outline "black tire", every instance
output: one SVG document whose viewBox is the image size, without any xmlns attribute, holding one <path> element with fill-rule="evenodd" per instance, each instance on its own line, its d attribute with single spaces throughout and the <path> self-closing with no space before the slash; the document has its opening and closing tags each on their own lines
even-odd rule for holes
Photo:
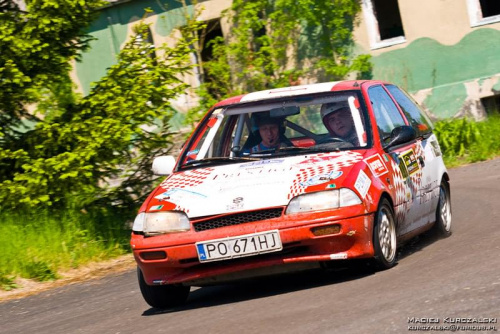
<svg viewBox="0 0 500 334">
<path fill-rule="evenodd" d="M 137 268 L 137 272 L 140 289 L 143 297 L 146 302 L 151 306 L 155 308 L 170 308 L 182 305 L 186 302 L 190 291 L 190 286 L 174 285 L 165 285 L 151 286 L 147 284 L 140 269 L 141 268 Z"/>
<path fill-rule="evenodd" d="M 437 235 L 444 238 L 451 236 L 452 232 L 451 227 L 452 227 L 451 223 L 452 219 L 451 203 L 450 196 L 449 185 L 446 181 L 442 181 L 439 191 L 439 199 L 438 204 L 436 210 L 436 221 L 434 226 L 434 230 Z"/>
<path fill-rule="evenodd" d="M 396 227 L 393 209 L 388 200 L 383 198 L 375 215 L 373 233 L 373 243 L 375 254 L 373 261 L 377 269 L 383 270 L 388 269 L 394 266 L 396 262 L 397 246 L 397 242 Z"/>
</svg>

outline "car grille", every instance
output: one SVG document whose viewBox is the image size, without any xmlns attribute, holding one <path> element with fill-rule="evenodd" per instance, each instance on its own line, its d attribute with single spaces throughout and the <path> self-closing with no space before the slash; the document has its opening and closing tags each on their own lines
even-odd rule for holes
<svg viewBox="0 0 500 334">
<path fill-rule="evenodd" d="M 219 216 L 215 218 L 205 220 L 198 222 L 192 224 L 196 232 L 219 228 L 223 227 L 236 225 L 253 222 L 275 218 L 280 217 L 283 211 L 283 208 L 274 208 L 270 209 L 240 213 L 229 215 Z"/>
</svg>

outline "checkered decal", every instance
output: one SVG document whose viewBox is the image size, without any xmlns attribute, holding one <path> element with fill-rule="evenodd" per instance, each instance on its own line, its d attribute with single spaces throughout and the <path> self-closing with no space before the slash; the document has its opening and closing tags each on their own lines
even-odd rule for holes
<svg viewBox="0 0 500 334">
<path fill-rule="evenodd" d="M 416 193 L 421 186 L 422 178 L 423 174 L 422 165 L 420 165 L 420 161 L 419 160 L 420 169 L 414 174 L 411 177 L 413 188 L 412 190 Z M 424 150 L 422 146 L 422 142 L 420 141 L 419 140 L 415 146 L 415 155 L 418 160 L 421 156 L 425 161 L 425 154 Z"/>
<path fill-rule="evenodd" d="M 348 167 L 362 160 L 362 154 L 355 152 L 347 152 L 345 153 L 332 154 L 330 153 L 321 153 L 314 156 L 307 160 L 301 162 L 296 166 L 300 168 L 290 188 L 288 199 L 290 199 L 298 195 L 303 193 L 306 187 L 300 184 L 304 183 L 314 176 L 340 170 L 343 168 Z M 306 165 L 300 169 L 301 165 Z"/>
<path fill-rule="evenodd" d="M 406 187 L 405 180 L 396 161 L 395 161 L 393 157 L 390 161 L 393 172 L 393 184 L 395 191 L 395 209 L 396 219 L 400 222 L 404 220 L 406 214 L 406 210 L 403 204 L 405 202 L 406 192 Z"/>
<path fill-rule="evenodd" d="M 161 183 L 160 186 L 161 187 L 168 190 L 174 188 L 182 188 L 194 186 L 198 185 L 204 182 L 210 175 L 214 169 L 212 168 L 206 168 L 200 169 L 192 170 L 173 175 Z"/>
<path fill-rule="evenodd" d="M 410 201 L 406 201 L 407 194 L 412 194 L 413 199 L 414 199 L 419 188 L 420 188 L 422 176 L 422 165 L 417 172 L 405 179 L 402 174 L 398 164 L 399 157 L 393 157 L 390 161 L 393 172 L 393 180 L 395 191 L 395 209 L 396 219 L 400 222 L 404 220 L 412 202 Z M 417 159 L 424 153 L 422 147 L 421 142 L 418 142 L 414 148 L 414 152 Z"/>
</svg>

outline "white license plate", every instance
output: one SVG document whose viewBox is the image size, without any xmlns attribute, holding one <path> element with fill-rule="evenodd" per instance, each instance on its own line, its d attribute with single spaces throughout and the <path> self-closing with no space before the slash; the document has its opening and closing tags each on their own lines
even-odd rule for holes
<svg viewBox="0 0 500 334">
<path fill-rule="evenodd" d="M 264 232 L 225 238 L 200 242 L 196 243 L 199 261 L 202 262 L 217 261 L 240 257 L 251 256 L 264 253 L 274 252 L 282 250 L 282 244 L 278 230 Z"/>
</svg>

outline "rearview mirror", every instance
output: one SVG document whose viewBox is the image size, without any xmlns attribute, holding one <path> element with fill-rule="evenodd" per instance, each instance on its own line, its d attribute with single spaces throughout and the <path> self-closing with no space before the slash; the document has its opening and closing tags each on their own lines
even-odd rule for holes
<svg viewBox="0 0 500 334">
<path fill-rule="evenodd" d="M 409 142 L 415 139 L 416 137 L 416 131 L 410 126 L 405 125 L 403 126 L 397 127 L 393 129 L 391 133 L 389 142 L 384 146 L 384 149 L 388 149 L 395 146 Z"/>
<path fill-rule="evenodd" d="M 271 109 L 269 113 L 270 117 L 275 118 L 281 118 L 293 115 L 299 114 L 301 109 L 297 106 L 286 106 L 288 107 L 282 106 L 284 107 L 275 108 Z"/>
</svg>

